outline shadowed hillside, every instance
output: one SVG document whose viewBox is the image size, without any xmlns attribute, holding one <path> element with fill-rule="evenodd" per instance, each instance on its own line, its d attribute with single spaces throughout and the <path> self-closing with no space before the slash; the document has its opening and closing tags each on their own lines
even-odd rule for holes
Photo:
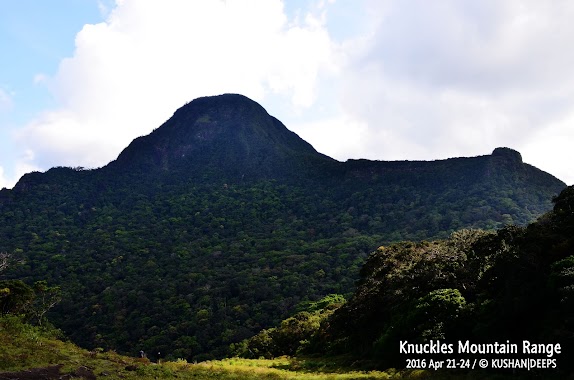
<svg viewBox="0 0 574 380">
<path fill-rule="evenodd" d="M 0 190 L 0 252 L 8 252 L 24 261 L 4 275 L 10 278 L 21 278 L 30 283 L 41 278 L 62 288 L 63 299 L 49 318 L 76 342 L 88 348 L 109 348 L 135 355 L 141 350 L 160 352 L 172 358 L 203 359 L 225 355 L 230 344 L 249 337 L 289 315 L 302 301 L 317 300 L 330 293 L 352 294 L 357 274 L 368 254 L 383 243 L 407 239 L 445 238 L 458 228 L 499 228 L 511 223 L 524 225 L 552 208 L 550 199 L 566 186 L 560 180 L 523 162 L 519 153 L 507 148 L 498 148 L 490 155 L 434 161 L 404 161 L 388 162 L 361 160 L 337 161 L 319 153 L 254 102 L 241 95 L 226 95 L 196 99 L 175 112 L 174 116 L 149 135 L 135 139 L 109 166 L 93 170 L 62 168 L 25 175 L 12 190 Z"/>
</svg>

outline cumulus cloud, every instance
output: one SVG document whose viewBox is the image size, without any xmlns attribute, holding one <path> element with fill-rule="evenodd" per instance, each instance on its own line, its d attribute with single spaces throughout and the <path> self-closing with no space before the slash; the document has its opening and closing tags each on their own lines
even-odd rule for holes
<svg viewBox="0 0 574 380">
<path fill-rule="evenodd" d="M 94 25 L 86 25 L 77 36 L 74 55 L 62 61 L 55 76 L 38 75 L 36 80 L 49 88 L 60 106 L 38 116 L 18 132 L 19 141 L 35 155 L 30 163 L 45 168 L 56 165 L 96 167 L 113 159 L 134 138 L 149 132 L 171 116 L 174 110 L 195 97 L 231 92 L 242 93 L 259 102 L 320 151 L 338 159 L 365 158 L 384 160 L 411 159 L 430 159 L 487 154 L 500 145 L 520 150 L 525 161 L 546 170 L 569 183 L 574 183 L 568 162 L 574 162 L 571 109 L 574 102 L 574 26 L 574 3 L 565 1 L 543 2 L 532 0 L 483 1 L 459 0 L 364 0 L 356 2 L 318 1 L 304 4 L 305 9 L 296 9 L 302 3 L 273 0 L 175 0 L 157 1 L 117 0 L 115 4 L 101 0 L 100 4 L 107 21 Z"/>
<path fill-rule="evenodd" d="M 35 153 L 37 162 L 44 167 L 63 165 L 95 167 L 105 164 L 115 157 L 133 138 L 148 133 L 170 117 L 174 110 L 195 97 L 231 92 L 241 93 L 259 101 L 270 95 L 281 96 L 295 108 L 310 107 L 316 99 L 316 86 L 320 76 L 336 72 L 336 66 L 333 62 L 333 47 L 319 13 L 306 13 L 296 21 L 286 17 L 282 1 L 274 0 L 191 1 L 183 0 L 155 1 L 121 0 L 108 14 L 106 21 L 95 25 L 85 25 L 76 37 L 76 48 L 73 56 L 62 61 L 55 76 L 41 79 L 54 95 L 60 107 L 42 114 L 20 131 L 19 140 Z"/>
<path fill-rule="evenodd" d="M 16 184 L 20 177 L 27 173 L 34 171 L 40 171 L 40 169 L 32 163 L 33 159 L 33 152 L 28 150 L 27 150 L 17 159 L 14 165 L 13 170 L 13 174 L 7 173 L 4 168 L 0 165 L 0 189 L 5 188 L 12 188 Z"/>
<path fill-rule="evenodd" d="M 542 136 L 551 136 L 556 130 L 555 124 L 568 120 L 574 99 L 574 53 L 568 47 L 574 45 L 574 4 L 569 2 L 546 2 L 511 0 L 503 2 L 492 0 L 478 2 L 453 0 L 434 2 L 413 0 L 409 1 L 369 2 L 371 33 L 356 41 L 344 74 L 340 101 L 346 115 L 367 125 L 368 143 L 358 155 L 382 159 L 428 159 L 488 153 L 497 146 L 508 146 L 527 151 L 523 156 L 529 162 L 543 167 L 546 160 L 557 162 L 565 158 L 574 163 L 573 153 L 559 153 L 568 156 L 559 158 L 551 143 L 535 144 Z M 574 176 L 560 177 L 574 183 Z"/>
</svg>

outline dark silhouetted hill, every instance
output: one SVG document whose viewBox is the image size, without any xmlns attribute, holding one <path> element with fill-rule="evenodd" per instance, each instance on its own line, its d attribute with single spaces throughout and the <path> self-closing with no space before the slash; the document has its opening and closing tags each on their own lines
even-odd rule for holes
<svg viewBox="0 0 574 380">
<path fill-rule="evenodd" d="M 360 160 L 337 161 L 318 152 L 253 101 L 243 96 L 229 94 L 197 99 L 177 110 L 171 118 L 149 135 L 135 139 L 111 164 L 96 170 L 61 168 L 25 175 L 12 190 L 0 191 L 0 252 L 10 252 L 25 262 L 5 275 L 12 278 L 41 279 L 62 287 L 65 297 L 49 318 L 76 342 L 89 348 L 102 347 L 136 355 L 140 350 L 164 353 L 174 358 L 200 359 L 224 355 L 230 343 L 238 342 L 283 319 L 302 301 L 316 300 L 330 293 L 352 294 L 359 270 L 369 253 L 384 242 L 444 238 L 460 228 L 498 228 L 512 223 L 524 226 L 552 208 L 551 201 L 566 185 L 551 175 L 522 162 L 519 152 L 499 147 L 490 155 L 434 161 L 401 161 L 391 162 Z"/>
</svg>

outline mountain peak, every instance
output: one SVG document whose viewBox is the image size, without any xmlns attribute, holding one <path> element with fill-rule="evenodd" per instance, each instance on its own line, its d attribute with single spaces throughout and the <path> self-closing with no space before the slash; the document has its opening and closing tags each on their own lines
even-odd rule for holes
<svg viewBox="0 0 574 380">
<path fill-rule="evenodd" d="M 227 93 L 219 95 L 199 97 L 186 104 L 175 111 L 174 116 L 179 113 L 184 112 L 189 112 L 191 109 L 207 107 L 252 107 L 257 108 L 261 111 L 266 112 L 264 108 L 258 103 L 244 95 L 232 93 Z"/>
<path fill-rule="evenodd" d="M 492 152 L 492 156 L 499 157 L 503 157 L 510 160 L 519 163 L 523 163 L 521 154 L 517 151 L 510 148 L 504 147 L 498 147 Z"/>
<path fill-rule="evenodd" d="M 178 109 L 169 120 L 149 135 L 134 140 L 118 157 L 113 166 L 130 170 L 137 169 L 185 172 L 189 175 L 201 168 L 215 171 L 228 177 L 240 177 L 274 178 L 300 171 L 306 160 L 332 160 L 317 152 L 311 145 L 289 130 L 277 119 L 269 115 L 263 107 L 256 102 L 242 95 L 236 93 L 198 98 Z"/>
</svg>

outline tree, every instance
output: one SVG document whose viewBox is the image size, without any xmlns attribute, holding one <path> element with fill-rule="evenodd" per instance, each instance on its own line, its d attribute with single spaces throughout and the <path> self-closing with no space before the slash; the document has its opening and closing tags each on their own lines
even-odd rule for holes
<svg viewBox="0 0 574 380">
<path fill-rule="evenodd" d="M 417 335 L 421 336 L 424 340 L 437 339 L 444 339 L 448 338 L 448 329 L 452 329 L 460 315 L 462 314 L 466 306 L 466 301 L 458 289 L 439 289 L 430 292 L 425 296 L 418 299 L 412 312 L 412 321 L 415 326 L 411 326 L 420 332 Z"/>
<path fill-rule="evenodd" d="M 43 324 L 45 314 L 58 303 L 61 301 L 61 288 L 58 286 L 48 286 L 47 281 L 36 281 L 33 287 L 35 293 L 35 297 L 29 312 L 39 325 Z"/>
<path fill-rule="evenodd" d="M 9 254 L 4 252 L 0 252 L 0 272 L 1 272 L 7 268 L 9 263 L 10 256 Z"/>
<path fill-rule="evenodd" d="M 45 314 L 61 300 L 61 290 L 59 286 L 48 286 L 47 281 L 36 281 L 32 287 L 20 280 L 6 280 L 0 282 L 0 315 L 10 314 L 19 315 L 27 319 L 33 319 L 38 325 L 42 325 Z M 3 259 L 9 260 L 9 256 L 3 256 Z M 6 262 L 2 261 L 4 268 L 7 266 Z"/>
<path fill-rule="evenodd" d="M 34 299 L 34 290 L 29 286 L 20 280 L 8 280 L 4 281 L 0 281 L 0 314 L 12 314 L 17 315 L 26 313 Z"/>
</svg>

